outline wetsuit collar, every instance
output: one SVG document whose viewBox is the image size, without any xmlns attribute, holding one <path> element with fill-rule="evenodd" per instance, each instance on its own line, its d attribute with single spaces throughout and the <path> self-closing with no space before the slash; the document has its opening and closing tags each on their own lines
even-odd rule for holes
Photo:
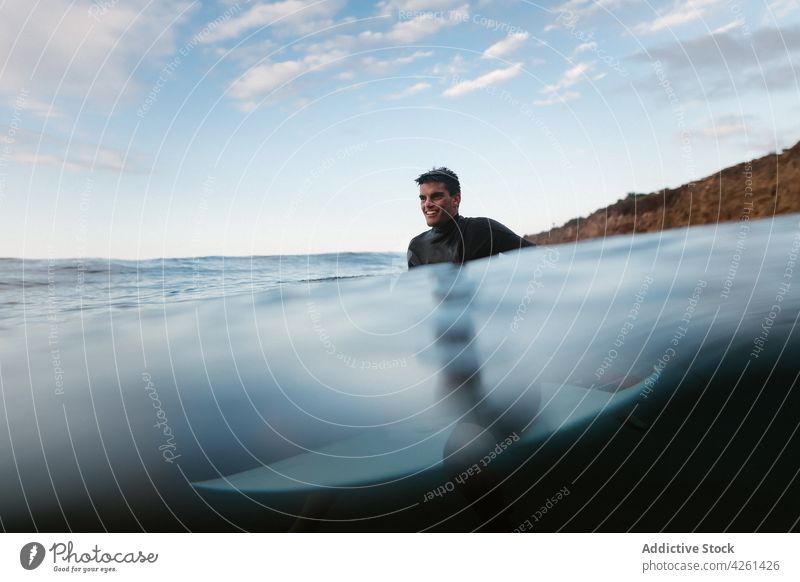
<svg viewBox="0 0 800 582">
<path fill-rule="evenodd" d="M 440 234 L 448 233 L 454 229 L 458 223 L 462 218 L 460 214 L 456 214 L 455 216 L 444 225 L 440 227 L 432 227 L 433 232 Z"/>
</svg>

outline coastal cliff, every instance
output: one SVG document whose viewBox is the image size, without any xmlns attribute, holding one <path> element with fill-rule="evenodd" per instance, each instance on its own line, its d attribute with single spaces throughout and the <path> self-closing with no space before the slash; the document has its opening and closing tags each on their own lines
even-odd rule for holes
<svg viewBox="0 0 800 582">
<path fill-rule="evenodd" d="M 525 235 L 527 239 L 540 245 L 553 244 L 623 234 L 659 231 L 665 229 L 739 220 L 744 217 L 759 218 L 800 211 L 800 142 L 779 154 L 774 153 L 721 170 L 710 176 L 678 187 L 648 194 L 629 193 L 627 197 L 594 212 L 588 216 L 573 219 L 561 226 L 540 233 Z"/>
</svg>

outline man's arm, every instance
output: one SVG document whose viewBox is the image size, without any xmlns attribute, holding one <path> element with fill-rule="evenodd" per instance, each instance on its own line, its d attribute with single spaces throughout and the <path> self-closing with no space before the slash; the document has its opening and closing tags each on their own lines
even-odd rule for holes
<svg viewBox="0 0 800 582">
<path fill-rule="evenodd" d="M 413 251 L 410 245 L 407 252 L 407 260 L 409 269 L 419 266 L 420 264 L 419 258 L 417 256 Z"/>
<path fill-rule="evenodd" d="M 510 251 L 528 247 L 536 246 L 535 244 L 519 236 L 502 224 L 494 220 L 489 219 L 491 234 L 491 254 Z"/>
<path fill-rule="evenodd" d="M 510 251 L 537 245 L 520 237 L 504 225 L 492 219 L 486 218 L 474 218 L 473 222 L 475 230 L 473 235 L 467 238 L 471 241 L 470 249 L 465 249 L 465 260 L 487 257 L 498 253 Z"/>
</svg>

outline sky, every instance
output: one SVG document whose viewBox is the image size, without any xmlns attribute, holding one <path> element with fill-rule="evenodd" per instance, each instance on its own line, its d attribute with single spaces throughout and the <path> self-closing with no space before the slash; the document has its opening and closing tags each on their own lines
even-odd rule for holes
<svg viewBox="0 0 800 582">
<path fill-rule="evenodd" d="M 382 0 L 376 3 L 339 0 L 174 0 L 6 1 L 0 3 L 0 257 L 45 258 L 91 257 L 133 259 L 219 255 L 267 255 L 362 251 L 404 251 L 410 239 L 426 229 L 414 177 L 437 165 L 457 171 L 462 185 L 462 215 L 490 216 L 521 234 L 535 233 L 588 214 L 634 192 L 649 193 L 702 178 L 722 168 L 795 145 L 800 132 L 800 3 L 796 0 L 703 0 L 652 2 L 625 0 L 534 2 L 523 0 Z"/>
</svg>

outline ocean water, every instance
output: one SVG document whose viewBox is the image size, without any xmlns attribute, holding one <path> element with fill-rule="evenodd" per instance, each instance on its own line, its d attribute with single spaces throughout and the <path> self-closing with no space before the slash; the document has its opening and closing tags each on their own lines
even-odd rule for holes
<svg viewBox="0 0 800 582">
<path fill-rule="evenodd" d="M 456 266 L 438 265 L 405 272 L 403 256 L 371 254 L 134 263 L 24 262 L 5 260 L 0 343 L 0 521 L 12 531 L 212 531 L 308 529 L 342 531 L 517 529 L 528 521 L 539 531 L 784 531 L 797 529 L 800 516 L 800 392 L 798 388 L 800 341 L 800 215 L 529 249 Z"/>
<path fill-rule="evenodd" d="M 312 285 L 322 282 L 383 275 L 396 275 L 406 269 L 405 253 L 332 253 L 330 254 L 236 257 L 221 256 L 140 260 L 74 259 L 40 259 L 28 260 L 0 258 L 0 327 L 18 326 L 28 322 L 69 318 L 79 315 L 91 315 L 99 311 L 114 311 L 167 303 L 262 292 L 292 285 Z"/>
</svg>

